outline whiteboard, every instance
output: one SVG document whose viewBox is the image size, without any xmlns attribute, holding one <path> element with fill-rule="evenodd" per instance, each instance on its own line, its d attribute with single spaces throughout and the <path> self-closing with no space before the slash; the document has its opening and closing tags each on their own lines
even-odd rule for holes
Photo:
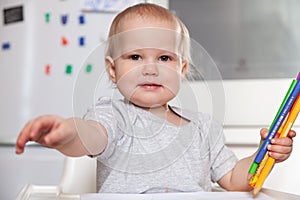
<svg viewBox="0 0 300 200">
<path fill-rule="evenodd" d="M 0 119 L 0 137 L 3 142 L 14 142 L 21 129 L 28 120 L 43 114 L 56 114 L 65 117 L 69 117 L 73 116 L 73 89 L 76 78 L 81 68 L 88 67 L 83 65 L 85 60 L 93 49 L 100 43 L 106 39 L 109 25 L 116 13 L 104 13 L 100 12 L 94 13 L 82 11 L 80 1 L 60 1 L 46 0 L 42 1 L 24 0 L 6 0 L 0 2 L 0 10 L 13 7 L 22 6 L 23 10 L 23 21 L 0 26 L 0 42 L 2 46 L 0 53 L 0 87 L 1 95 L 0 108 L 1 112 Z M 103 63 L 99 57 L 99 60 L 89 64 L 89 71 L 85 70 L 87 76 L 93 77 L 98 76 L 99 68 L 103 69 Z M 81 116 L 89 106 L 91 106 L 92 101 L 87 98 L 82 100 L 82 107 L 77 114 Z M 7 49 L 3 48 L 3 44 L 10 43 L 10 48 Z M 3 16 L 1 15 L 1 21 L 3 21 Z"/>
</svg>

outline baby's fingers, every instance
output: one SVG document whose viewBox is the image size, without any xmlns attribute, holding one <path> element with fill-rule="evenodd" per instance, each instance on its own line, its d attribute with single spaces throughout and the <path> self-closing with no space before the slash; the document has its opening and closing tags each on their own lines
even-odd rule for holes
<svg viewBox="0 0 300 200">
<path fill-rule="evenodd" d="M 260 131 L 261 139 L 264 139 L 262 140 L 266 139 L 267 136 L 269 132 L 270 131 L 266 128 L 262 128 Z"/>
<path fill-rule="evenodd" d="M 293 138 L 296 136 L 296 132 L 294 130 L 290 130 L 288 134 L 288 137 L 292 139 Z"/>
<path fill-rule="evenodd" d="M 25 144 L 29 141 L 30 141 L 30 133 L 31 127 L 33 123 L 33 121 L 29 121 L 24 127 L 22 131 L 20 133 L 17 139 L 16 144 L 16 153 L 19 154 L 23 153 L 24 151 Z"/>
<path fill-rule="evenodd" d="M 35 119 L 32 124 L 30 131 L 30 140 L 33 141 L 38 142 L 40 139 L 42 137 L 49 132 L 53 125 L 53 120 L 51 116 L 49 116 L 45 115 L 47 116 L 42 116 Z"/>
<path fill-rule="evenodd" d="M 57 118 L 58 117 L 47 115 L 36 118 L 28 123 L 27 123 L 21 132 L 17 140 L 16 145 L 16 153 L 18 154 L 23 153 L 25 145 L 28 141 L 33 141 L 37 142 L 41 144 L 45 144 L 42 142 L 44 138 L 47 134 L 53 127 Z"/>
<path fill-rule="evenodd" d="M 287 138 L 280 138 L 272 139 L 271 143 L 272 144 L 268 146 L 269 155 L 272 157 L 277 161 L 275 162 L 281 162 L 287 159 L 290 155 L 292 151 L 292 148 L 293 142 L 291 138 L 285 137 Z"/>
<path fill-rule="evenodd" d="M 292 146 L 288 146 L 276 145 L 269 145 L 268 147 L 268 151 L 271 152 L 273 152 L 283 154 L 290 154 L 292 151 Z"/>
<path fill-rule="evenodd" d="M 289 158 L 290 154 L 291 153 L 286 154 L 275 152 L 273 152 L 269 151 L 269 156 L 270 156 L 276 160 L 276 162 L 282 162 Z"/>
<path fill-rule="evenodd" d="M 271 144 L 274 145 L 288 146 L 292 146 L 293 145 L 293 141 L 292 138 L 286 137 L 282 138 L 275 138 L 271 140 Z"/>
</svg>

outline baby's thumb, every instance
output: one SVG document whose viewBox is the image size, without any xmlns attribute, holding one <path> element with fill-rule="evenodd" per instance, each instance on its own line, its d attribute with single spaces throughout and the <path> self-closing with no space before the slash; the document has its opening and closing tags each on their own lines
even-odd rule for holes
<svg viewBox="0 0 300 200">
<path fill-rule="evenodd" d="M 260 134 L 261 138 L 260 144 L 267 138 L 269 130 L 267 128 L 263 128 L 260 130 Z"/>
</svg>

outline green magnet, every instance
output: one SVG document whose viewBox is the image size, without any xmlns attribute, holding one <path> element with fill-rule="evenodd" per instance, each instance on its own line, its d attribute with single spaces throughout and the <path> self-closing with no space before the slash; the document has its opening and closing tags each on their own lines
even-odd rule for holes
<svg viewBox="0 0 300 200">
<path fill-rule="evenodd" d="M 86 72 L 89 73 L 92 71 L 92 65 L 91 64 L 87 64 L 86 68 Z"/>
<path fill-rule="evenodd" d="M 66 73 L 67 74 L 71 74 L 72 72 L 72 67 L 73 69 L 72 64 L 71 66 L 70 64 L 66 66 L 65 74 Z"/>
<path fill-rule="evenodd" d="M 45 14 L 45 20 L 48 24 L 50 22 L 50 18 L 51 14 L 48 12 L 46 13 Z"/>
</svg>

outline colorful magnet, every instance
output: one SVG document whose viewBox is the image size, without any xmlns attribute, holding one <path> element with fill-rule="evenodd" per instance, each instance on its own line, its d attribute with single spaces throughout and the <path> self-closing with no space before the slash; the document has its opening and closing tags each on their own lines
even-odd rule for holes
<svg viewBox="0 0 300 200">
<path fill-rule="evenodd" d="M 45 12 L 45 22 L 48 23 L 50 22 L 50 19 L 51 15 L 48 11 L 46 14 Z"/>
<path fill-rule="evenodd" d="M 66 14 L 62 15 L 61 16 L 61 23 L 64 25 L 66 25 L 68 21 L 68 15 Z"/>
<path fill-rule="evenodd" d="M 71 64 L 68 64 L 66 67 L 65 73 L 67 74 L 71 74 L 72 72 L 72 68 L 73 68 Z"/>
<path fill-rule="evenodd" d="M 61 44 L 64 46 L 68 45 L 68 39 L 66 37 L 62 36 L 61 39 Z"/>
<path fill-rule="evenodd" d="M 85 24 L 85 16 L 84 15 L 81 15 L 78 17 L 79 23 L 80 24 L 82 25 Z"/>
<path fill-rule="evenodd" d="M 87 64 L 86 67 L 86 72 L 89 73 L 92 71 L 92 65 L 91 64 Z"/>
<path fill-rule="evenodd" d="M 50 75 L 51 71 L 51 67 L 50 64 L 47 64 L 45 67 L 45 73 L 46 75 Z"/>
<path fill-rule="evenodd" d="M 2 43 L 2 50 L 9 50 L 11 46 L 9 42 L 6 42 Z"/>
<path fill-rule="evenodd" d="M 83 36 L 79 37 L 78 43 L 79 41 L 79 46 L 84 46 L 85 44 L 85 38 L 86 37 Z"/>
</svg>

